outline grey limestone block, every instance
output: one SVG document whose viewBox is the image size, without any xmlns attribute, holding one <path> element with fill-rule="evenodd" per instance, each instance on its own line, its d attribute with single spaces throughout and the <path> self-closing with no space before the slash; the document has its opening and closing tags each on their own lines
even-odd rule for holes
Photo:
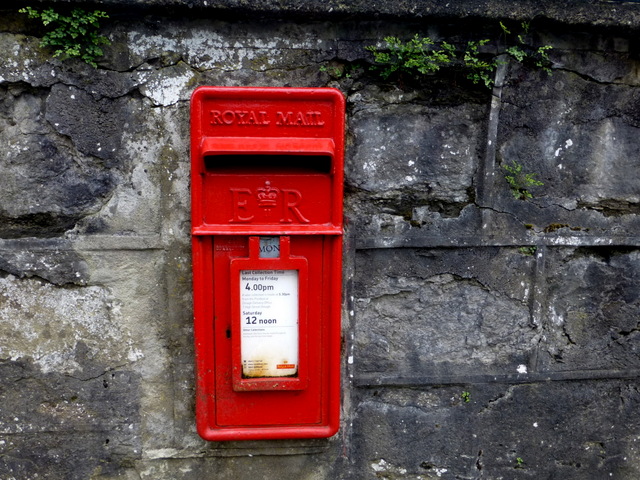
<svg viewBox="0 0 640 480">
<path fill-rule="evenodd" d="M 636 248 L 583 247 L 551 249 L 546 265 L 546 278 L 548 293 L 545 310 L 545 338 L 541 345 L 539 364 L 542 371 L 606 370 L 615 372 L 637 369 L 639 365 L 640 337 L 639 323 L 640 299 L 636 283 L 640 267 L 640 254 Z"/>
<path fill-rule="evenodd" d="M 626 72 L 634 69 L 635 62 L 614 57 L 612 62 L 592 61 L 604 71 L 597 74 L 589 71 L 573 57 L 567 56 L 558 61 L 564 63 L 549 75 L 540 71 L 528 71 L 516 65 L 511 69 L 503 89 L 498 128 L 493 208 L 512 216 L 511 228 L 516 231 L 528 231 L 535 238 L 566 236 L 599 236 L 634 237 L 638 227 L 637 215 L 640 203 L 640 187 L 632 174 L 639 168 L 640 148 L 637 141 L 640 124 L 638 113 L 640 101 L 637 87 L 624 80 L 620 67 Z M 544 185 L 527 188 L 534 198 L 527 201 L 513 199 L 506 181 L 504 166 L 522 165 L 523 172 L 534 174 Z M 490 228 L 499 229 L 505 225 L 496 222 Z M 615 71 L 606 71 L 607 66 Z"/>
<path fill-rule="evenodd" d="M 28 359 L 1 359 L 0 372 L 3 382 L 0 392 L 0 470 L 6 478 L 36 478 L 82 480 L 101 474 L 119 472 L 125 465 L 130 465 L 141 456 L 139 395 L 140 375 L 131 371 L 112 371 L 83 378 L 54 371 L 45 373 Z M 86 357 L 84 367 L 88 369 L 95 360 Z M 102 370 L 105 364 L 94 363 L 95 371 Z"/>
<path fill-rule="evenodd" d="M 349 221 L 363 243 L 370 238 L 388 238 L 392 241 L 405 237 L 422 236 L 439 237 L 470 236 L 480 222 L 476 205 L 476 177 L 486 140 L 483 122 L 487 112 L 484 105 L 467 102 L 457 97 L 455 105 L 436 106 L 415 98 L 415 92 L 403 92 L 399 90 L 384 93 L 371 88 L 350 96 L 354 112 L 349 117 L 349 143 L 345 169 L 346 195 L 345 206 Z"/>
<path fill-rule="evenodd" d="M 639 475 L 638 418 L 635 414 L 640 398 L 637 381 L 610 380 L 601 382 L 546 382 L 521 385 L 482 384 L 400 389 L 372 388 L 360 391 L 358 405 L 355 412 L 352 457 L 356 474 L 361 479 L 389 478 L 452 479 L 469 478 L 540 478 L 580 480 L 610 478 L 632 480 Z"/>
<path fill-rule="evenodd" d="M 443 375 L 515 374 L 521 365 L 528 365 L 536 350 L 541 331 L 533 321 L 530 309 L 534 289 L 533 281 L 535 258 L 513 249 L 487 248 L 470 249 L 381 249 L 361 251 L 356 257 L 355 300 L 355 334 L 354 367 L 356 375 L 420 378 Z"/>
</svg>

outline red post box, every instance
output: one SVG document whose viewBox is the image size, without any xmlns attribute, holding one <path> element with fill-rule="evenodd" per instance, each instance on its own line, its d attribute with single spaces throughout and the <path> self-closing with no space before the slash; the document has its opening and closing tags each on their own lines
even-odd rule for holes
<svg viewBox="0 0 640 480">
<path fill-rule="evenodd" d="M 338 431 L 340 404 L 340 343 L 343 165 L 345 104 L 343 95 L 338 90 L 302 88 L 199 87 L 191 99 L 191 172 L 195 350 L 196 356 L 196 418 L 199 435 L 208 440 L 229 440 L 328 437 Z"/>
</svg>

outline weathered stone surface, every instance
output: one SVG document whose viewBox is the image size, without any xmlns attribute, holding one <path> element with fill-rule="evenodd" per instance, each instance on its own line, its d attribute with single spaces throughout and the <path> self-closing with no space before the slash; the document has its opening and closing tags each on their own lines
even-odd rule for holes
<svg viewBox="0 0 640 480">
<path fill-rule="evenodd" d="M 497 249 L 419 250 L 406 249 L 393 251 L 375 250 L 361 252 L 356 259 L 356 315 L 354 365 L 357 373 L 373 373 L 386 376 L 415 377 L 434 375 L 459 375 L 466 371 L 475 374 L 516 373 L 519 365 L 526 365 L 539 340 L 539 331 L 532 322 L 528 307 L 532 290 L 533 257 L 514 250 L 501 251 Z M 372 270 L 383 275 L 371 275 Z"/>
<path fill-rule="evenodd" d="M 0 241 L 0 270 L 21 277 L 39 277 L 57 285 L 72 284 L 84 284 L 88 278 L 88 268 L 83 258 L 75 252 L 70 241 L 63 239 L 38 239 L 29 238 L 17 240 L 6 240 Z"/>
<path fill-rule="evenodd" d="M 386 92 L 373 88 L 363 89 L 348 96 L 353 112 L 348 119 L 350 140 L 345 170 L 347 189 L 346 213 L 359 238 L 410 236 L 414 234 L 444 237 L 448 234 L 469 235 L 477 229 L 479 221 L 475 207 L 475 178 L 485 141 L 485 133 L 482 125 L 487 113 L 486 105 L 473 103 L 456 89 L 449 89 L 446 109 L 439 105 L 437 99 L 445 87 L 437 87 L 433 101 L 416 90 L 403 91 L 396 89 Z M 479 94 L 488 96 L 486 91 Z"/>
<path fill-rule="evenodd" d="M 332 465 L 338 455 L 335 450 L 331 452 L 331 459 L 316 454 L 296 455 L 288 454 L 285 449 L 279 452 L 275 449 L 271 454 L 264 455 L 259 453 L 260 449 L 253 449 L 254 453 L 246 453 L 226 458 L 214 457 L 207 457 L 196 459 L 158 459 L 154 461 L 142 461 L 137 463 L 138 478 L 142 480 L 154 480 L 158 478 L 171 478 L 177 480 L 188 480 L 194 477 L 207 477 L 214 473 L 216 478 L 223 480 L 267 480 L 291 476 L 304 480 L 314 480 L 326 478 L 339 478 L 332 473 Z"/>
<path fill-rule="evenodd" d="M 0 471 L 3 477 L 19 479 L 85 480 L 101 473 L 116 473 L 141 455 L 140 436 L 139 375 L 129 371 L 116 369 L 105 372 L 107 365 L 99 363 L 100 359 L 84 357 L 83 361 L 85 368 L 92 364 L 96 376 L 83 378 L 77 376 L 53 372 L 44 372 L 29 360 L 0 360 L 0 375 L 2 382 L 0 389 Z"/>
<path fill-rule="evenodd" d="M 501 178 L 497 186 L 503 185 L 496 210 L 511 212 L 521 223 L 521 231 L 528 224 L 531 231 L 541 235 L 564 228 L 573 232 L 587 231 L 597 235 L 633 235 L 638 228 L 637 217 L 640 194 L 638 183 L 629 173 L 637 170 L 640 152 L 637 140 L 640 129 L 638 114 L 640 98 L 637 87 L 588 79 L 582 71 L 556 71 L 547 78 L 544 73 L 531 74 L 515 69 L 503 91 L 503 103 L 500 113 L 497 160 L 499 165 L 511 165 L 515 162 L 523 166 L 523 171 L 535 174 L 545 185 L 530 188 L 534 198 L 527 206 L 510 198 L 505 183 Z M 530 111 L 546 112 L 544 116 L 531 116 Z M 634 62 L 626 62 L 626 69 L 634 68 Z M 607 72 L 615 78 L 620 72 Z"/>
<path fill-rule="evenodd" d="M 590 478 L 612 478 L 631 479 L 638 476 L 637 418 L 630 412 L 637 407 L 639 401 L 637 382 L 610 381 L 598 383 L 558 383 L 511 387 L 486 403 L 486 407 L 479 411 L 479 428 L 495 424 L 505 425 L 498 432 L 499 436 L 483 445 L 482 465 L 487 473 L 493 471 L 495 476 L 510 475 L 517 465 L 517 458 L 523 459 L 521 471 L 518 475 L 525 478 L 533 471 L 544 477 L 573 479 Z M 597 423 L 589 421 L 596 416 L 600 419 Z M 620 417 L 628 420 L 620 423 Z"/>
<path fill-rule="evenodd" d="M 101 375 L 104 371 L 128 364 L 141 358 L 143 354 L 134 344 L 129 332 L 124 331 L 117 318 L 120 307 L 106 291 L 97 287 L 68 288 L 60 289 L 37 279 L 21 280 L 10 275 L 0 278 L 0 335 L 8 341 L 0 347 L 0 358 L 9 359 L 31 358 L 44 373 L 58 372 L 84 379 Z M 102 366 L 100 372 L 92 369 L 97 366 Z"/>
<path fill-rule="evenodd" d="M 350 129 L 352 153 L 346 167 L 347 184 L 352 188 L 369 192 L 369 198 L 380 196 L 382 201 L 390 195 L 389 206 L 355 201 L 360 206 L 370 208 L 369 214 L 376 212 L 393 213 L 411 217 L 411 207 L 430 204 L 444 216 L 453 216 L 473 200 L 468 193 L 472 188 L 473 174 L 478 167 L 477 158 L 483 144 L 481 122 L 485 114 L 484 106 L 462 106 L 444 111 L 405 104 L 400 106 L 389 105 L 382 108 L 361 106 L 350 119 Z M 398 101 L 402 101 L 403 94 L 398 94 Z M 404 199 L 408 207 L 401 204 Z"/>
<path fill-rule="evenodd" d="M 214 2 L 207 0 L 99 0 L 99 4 L 107 6 L 134 7 L 166 7 L 207 9 L 226 13 L 263 15 L 267 14 L 279 16 L 288 15 L 297 18 L 308 18 L 312 15 L 319 16 L 357 15 L 362 18 L 395 17 L 405 20 L 427 17 L 472 18 L 476 17 L 497 19 L 504 18 L 522 19 L 535 18 L 544 18 L 567 23 L 624 26 L 637 26 L 640 22 L 640 9 L 634 1 L 616 0 L 516 0 L 508 2 L 501 0 L 462 0 L 447 3 L 436 0 L 400 0 L 392 2 L 368 2 L 364 0 L 356 0 L 345 3 L 338 0 L 291 0 L 281 1 L 276 4 L 268 0 L 249 1 L 245 0 L 221 0 Z M 55 3 L 78 2 L 81 0 L 48 0 Z"/>
<path fill-rule="evenodd" d="M 139 439 L 145 452 L 165 448 L 175 448 L 175 431 L 174 392 L 182 391 L 181 379 L 174 376 L 174 356 L 180 358 L 180 350 L 184 344 L 192 339 L 190 332 L 184 333 L 190 319 L 184 304 L 187 293 L 169 291 L 162 276 L 166 258 L 161 249 L 129 246 L 121 248 L 117 238 L 109 237 L 99 249 L 83 250 L 87 245 L 79 244 L 78 249 L 86 260 L 91 273 L 89 281 L 99 291 L 108 292 L 113 305 L 110 319 L 112 323 L 106 325 L 107 330 L 103 336 L 108 340 L 110 333 L 120 331 L 119 335 L 103 348 L 105 355 L 111 354 L 113 365 L 122 365 L 138 374 L 143 379 L 138 396 L 141 410 L 146 413 L 142 416 Z M 169 305 L 174 304 L 172 312 L 177 310 L 176 302 L 182 309 L 182 315 L 176 315 L 170 319 L 166 318 Z M 82 320 L 75 320 L 82 335 L 92 341 L 91 332 L 82 333 Z M 180 448 L 185 448 L 187 444 L 181 443 Z"/>
<path fill-rule="evenodd" d="M 549 294 L 546 316 L 545 339 L 543 349 L 544 355 L 540 355 L 541 369 L 554 371 L 565 370 L 633 369 L 639 366 L 640 335 L 639 322 L 640 299 L 636 283 L 640 267 L 640 253 L 634 249 L 587 248 L 553 250 L 547 262 L 547 278 Z"/>
<path fill-rule="evenodd" d="M 579 480 L 609 478 L 631 480 L 639 475 L 638 418 L 635 414 L 640 398 L 637 382 L 608 381 L 604 382 L 543 383 L 517 386 L 482 385 L 404 390 L 390 389 L 365 390 L 361 393 L 354 424 L 354 471 L 358 478 L 430 479 L 489 478 L 539 478 Z"/>
<path fill-rule="evenodd" d="M 359 392 L 358 401 L 354 415 L 352 460 L 354 465 L 352 474 L 364 479 L 384 478 L 425 480 L 438 478 L 451 479 L 468 477 L 477 456 L 475 431 L 471 408 L 460 398 L 463 388 L 450 387 L 416 390 L 365 390 Z M 472 391 L 474 405 L 478 400 L 478 392 Z"/>
<path fill-rule="evenodd" d="M 3 53 L 3 61 L 0 65 L 0 84 L 7 82 L 15 82 L 24 81 L 36 87 L 49 86 L 55 83 L 55 71 L 46 62 L 48 54 L 39 47 L 40 42 L 36 37 L 19 34 L 6 33 L 0 37 L 0 49 Z"/>
<path fill-rule="evenodd" d="M 3 93 L 0 111 L 0 139 L 5 160 L 0 167 L 0 173 L 3 179 L 3 187 L 0 196 L 0 217 L 2 221 L 0 231 L 5 238 L 20 236 L 56 236 L 71 228 L 79 218 L 96 209 L 116 185 L 117 170 L 110 170 L 97 158 L 83 154 L 65 139 L 56 135 L 45 118 L 47 104 L 42 91 L 15 87 L 1 88 Z M 82 109 L 76 111 L 76 115 L 82 116 Z M 54 121 L 64 122 L 55 117 Z M 65 133 L 71 132 L 63 127 Z"/>
<path fill-rule="evenodd" d="M 103 160 L 106 167 L 113 167 L 117 166 L 116 160 L 123 130 L 129 128 L 130 119 L 126 106 L 130 102 L 127 98 L 114 101 L 109 99 L 95 100 L 87 93 L 77 88 L 56 84 L 51 89 L 46 101 L 46 119 L 58 133 L 69 137 L 80 152 Z"/>
</svg>

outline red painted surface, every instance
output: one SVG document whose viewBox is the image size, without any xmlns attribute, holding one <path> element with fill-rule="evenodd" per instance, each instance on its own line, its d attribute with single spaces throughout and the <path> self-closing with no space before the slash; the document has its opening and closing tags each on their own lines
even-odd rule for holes
<svg viewBox="0 0 640 480">
<path fill-rule="evenodd" d="M 335 434 L 339 425 L 340 397 L 340 332 L 344 118 L 344 97 L 334 89 L 201 87 L 193 93 L 191 107 L 191 162 L 194 305 L 194 326 L 196 361 L 196 419 L 199 435 L 208 440 L 229 440 L 324 437 Z M 240 355 L 240 272 L 255 271 L 296 270 L 298 292 L 298 364 L 295 368 L 284 360 L 276 366 L 288 377 L 243 377 Z M 262 236 L 279 237 L 280 252 L 277 258 L 260 258 L 259 241 Z"/>
</svg>

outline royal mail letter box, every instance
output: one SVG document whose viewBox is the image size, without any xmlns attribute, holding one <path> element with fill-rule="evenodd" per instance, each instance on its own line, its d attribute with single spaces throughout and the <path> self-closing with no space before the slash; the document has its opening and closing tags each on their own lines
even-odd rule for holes
<svg viewBox="0 0 640 480">
<path fill-rule="evenodd" d="M 200 87 L 193 93 L 191 105 L 192 223 L 196 372 L 196 415 L 198 431 L 206 440 L 227 440 L 326 437 L 336 433 L 339 423 L 340 397 L 340 346 L 341 268 L 344 125 L 344 97 L 335 89 Z"/>
</svg>

